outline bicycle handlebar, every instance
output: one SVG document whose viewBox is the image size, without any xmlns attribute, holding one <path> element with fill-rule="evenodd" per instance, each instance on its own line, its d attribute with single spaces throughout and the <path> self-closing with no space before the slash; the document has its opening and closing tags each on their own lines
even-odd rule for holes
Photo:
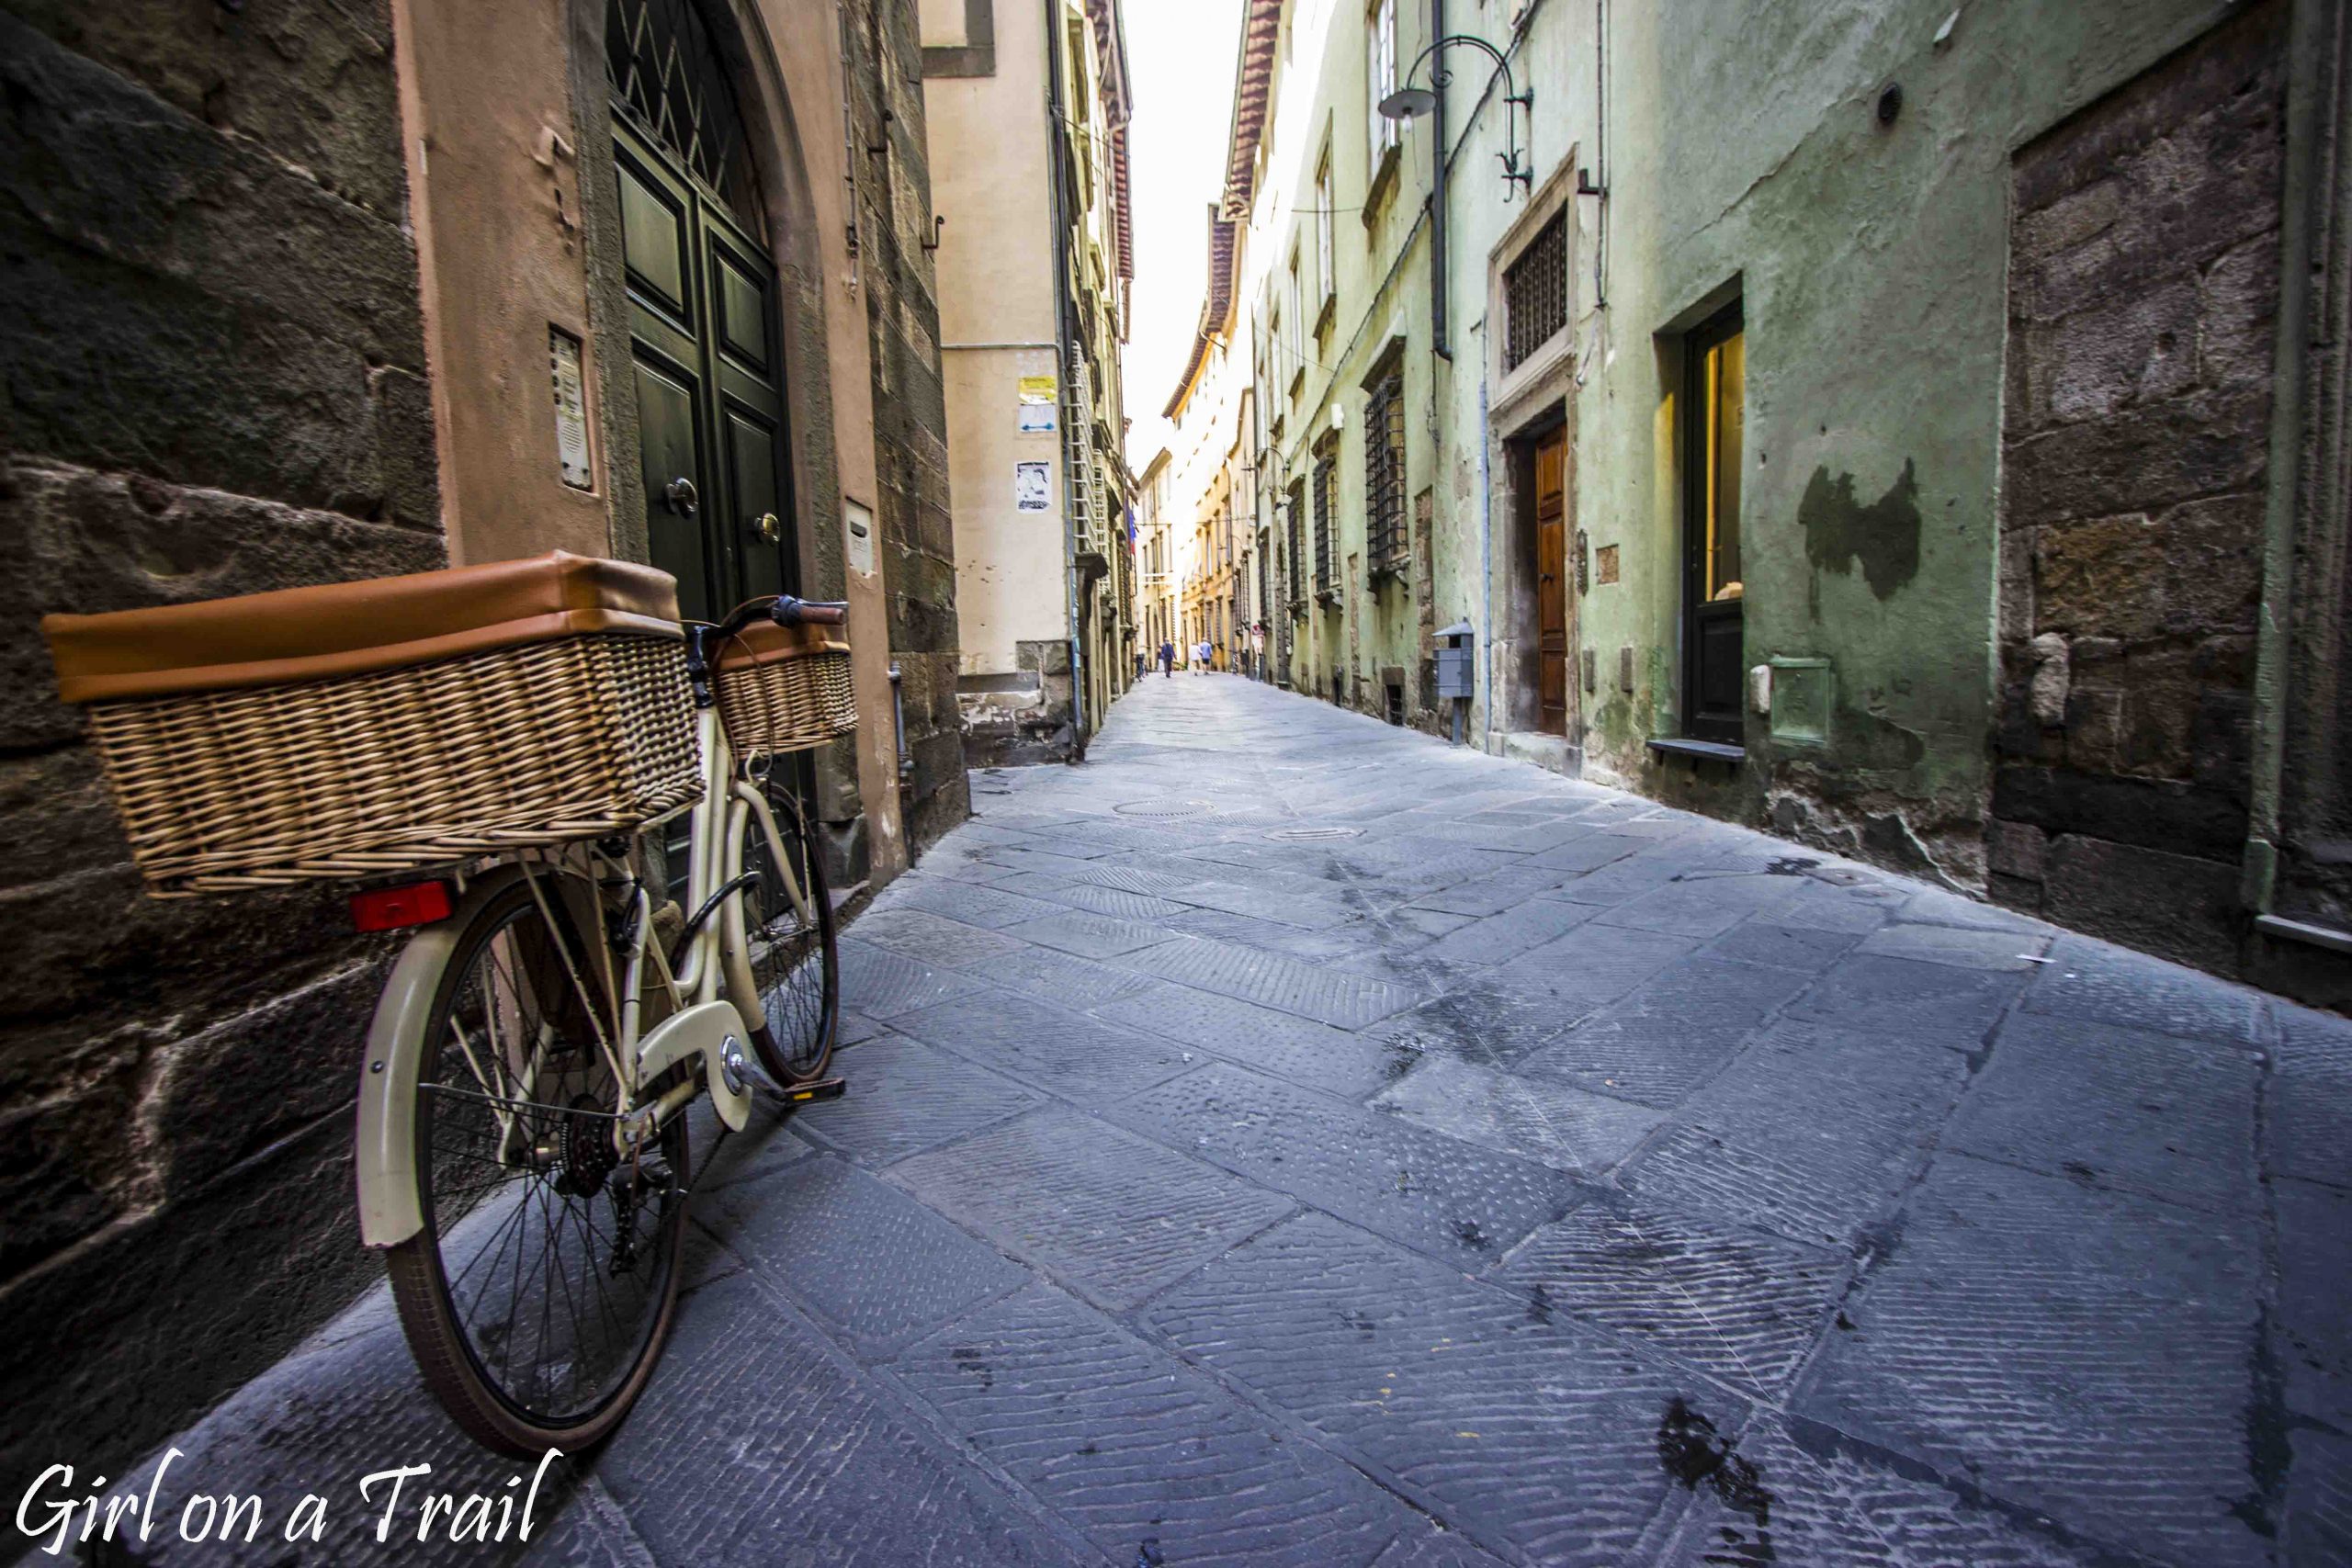
<svg viewBox="0 0 2352 1568">
<path fill-rule="evenodd" d="M 711 627 L 707 635 L 714 641 L 726 641 L 762 617 L 771 618 L 776 625 L 788 627 L 804 624 L 845 625 L 847 602 L 810 602 L 788 594 L 775 597 L 754 599 L 736 607 L 726 618 Z"/>
<path fill-rule="evenodd" d="M 788 627 L 804 624 L 845 625 L 848 602 L 814 602 L 802 600 L 790 595 L 781 595 L 775 600 L 770 613 L 777 625 Z"/>
</svg>

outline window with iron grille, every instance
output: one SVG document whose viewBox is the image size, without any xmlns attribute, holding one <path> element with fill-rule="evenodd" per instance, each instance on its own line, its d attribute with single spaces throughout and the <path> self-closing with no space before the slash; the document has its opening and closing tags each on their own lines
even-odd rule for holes
<svg viewBox="0 0 2352 1568">
<path fill-rule="evenodd" d="M 1318 597 L 1334 592 L 1336 544 L 1334 514 L 1336 508 L 1336 465 L 1331 449 L 1327 446 L 1317 458 L 1312 472 L 1314 497 L 1314 586 Z"/>
<path fill-rule="evenodd" d="M 1306 596 L 1306 562 L 1304 551 L 1304 533 L 1306 506 L 1304 483 L 1295 482 L 1291 486 L 1285 504 L 1287 533 L 1286 578 L 1290 605 L 1294 615 L 1304 611 Z"/>
<path fill-rule="evenodd" d="M 630 121 L 676 156 L 755 233 L 765 232 L 743 115 L 708 27 L 695 0 L 607 0 L 605 35 L 607 83 Z"/>
<path fill-rule="evenodd" d="M 1505 369 L 1514 368 L 1566 325 L 1568 302 L 1566 209 L 1550 220 L 1504 273 L 1506 311 Z"/>
<path fill-rule="evenodd" d="M 1405 423 L 1400 374 L 1393 370 L 1372 388 L 1367 398 L 1365 423 L 1367 529 L 1369 556 L 1374 572 L 1400 570 L 1409 553 L 1406 524 Z"/>
</svg>

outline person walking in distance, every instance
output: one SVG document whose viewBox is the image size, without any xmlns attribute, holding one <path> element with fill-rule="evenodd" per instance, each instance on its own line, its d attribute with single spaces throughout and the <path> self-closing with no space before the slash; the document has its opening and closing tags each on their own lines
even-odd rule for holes
<svg viewBox="0 0 2352 1568">
<path fill-rule="evenodd" d="M 1158 658 L 1164 678 L 1172 678 L 1172 667 L 1175 660 L 1175 650 L 1171 640 L 1163 639 L 1159 647 Z"/>
<path fill-rule="evenodd" d="M 1208 639 L 1203 638 L 1193 650 L 1196 661 L 1196 673 L 1204 674 L 1209 672 L 1212 654 L 1212 646 Z"/>
</svg>

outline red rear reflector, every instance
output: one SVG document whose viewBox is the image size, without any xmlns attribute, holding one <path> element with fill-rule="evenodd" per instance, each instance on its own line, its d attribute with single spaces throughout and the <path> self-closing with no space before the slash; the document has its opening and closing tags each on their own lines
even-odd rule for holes
<svg viewBox="0 0 2352 1568">
<path fill-rule="evenodd" d="M 373 932 L 423 926 L 448 918 L 454 908 L 447 883 L 433 881 L 396 887 L 373 889 L 352 895 L 348 903 L 355 929 L 361 932 Z"/>
</svg>

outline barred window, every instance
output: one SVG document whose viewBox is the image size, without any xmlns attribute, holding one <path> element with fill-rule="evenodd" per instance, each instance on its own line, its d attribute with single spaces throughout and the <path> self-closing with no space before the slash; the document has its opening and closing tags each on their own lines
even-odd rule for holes
<svg viewBox="0 0 2352 1568">
<path fill-rule="evenodd" d="M 1409 552 L 1405 513 L 1405 419 L 1400 374 L 1392 370 L 1371 389 L 1367 399 L 1365 423 L 1367 527 L 1370 561 L 1374 573 L 1400 570 Z"/>
<path fill-rule="evenodd" d="M 1507 319 L 1504 369 L 1514 368 L 1567 324 L 1567 255 L 1565 209 L 1551 220 L 1504 272 Z"/>
<path fill-rule="evenodd" d="M 1315 591 L 1318 596 L 1334 592 L 1336 540 L 1334 530 L 1334 513 L 1336 507 L 1336 462 L 1329 446 L 1317 457 L 1313 468 L 1315 553 L 1314 570 Z"/>
<path fill-rule="evenodd" d="M 1294 482 L 1284 502 L 1287 538 L 1286 577 L 1289 602 L 1294 615 L 1303 612 L 1306 600 L 1306 570 L 1304 550 L 1304 533 L 1306 506 L 1304 483 Z"/>
</svg>

